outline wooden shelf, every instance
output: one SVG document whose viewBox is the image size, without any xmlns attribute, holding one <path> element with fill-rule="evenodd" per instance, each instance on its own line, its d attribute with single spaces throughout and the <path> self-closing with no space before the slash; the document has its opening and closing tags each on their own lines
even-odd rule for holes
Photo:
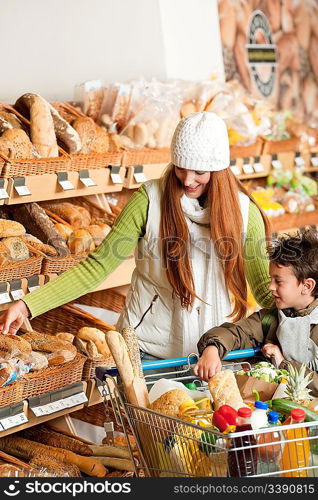
<svg viewBox="0 0 318 500">
<path fill-rule="evenodd" d="M 294 229 L 306 226 L 318 225 L 318 209 L 310 212 L 305 212 L 297 214 L 286 214 L 279 216 L 270 218 L 273 232 L 281 232 L 285 230 Z"/>
</svg>

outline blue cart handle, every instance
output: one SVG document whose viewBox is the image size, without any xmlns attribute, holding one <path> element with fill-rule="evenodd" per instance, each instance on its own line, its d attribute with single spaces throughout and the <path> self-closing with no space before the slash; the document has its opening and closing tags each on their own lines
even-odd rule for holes
<svg viewBox="0 0 318 500">
<path fill-rule="evenodd" d="M 158 369 L 168 368 L 172 368 L 180 366 L 187 365 L 189 360 L 189 364 L 196 364 L 199 358 L 195 355 L 188 357 L 184 357 L 168 359 L 157 360 L 151 361 L 146 361 L 142 362 L 143 371 Z M 223 359 L 227 361 L 242 358 L 247 358 L 255 356 L 261 352 L 261 346 L 256 347 L 247 349 L 230 351 Z M 117 368 L 111 368 L 106 370 L 102 368 L 100 369 L 103 370 L 103 374 L 113 375 L 117 375 Z M 98 375 L 102 373 L 97 367 L 97 374 L 98 378 L 104 378 Z"/>
</svg>

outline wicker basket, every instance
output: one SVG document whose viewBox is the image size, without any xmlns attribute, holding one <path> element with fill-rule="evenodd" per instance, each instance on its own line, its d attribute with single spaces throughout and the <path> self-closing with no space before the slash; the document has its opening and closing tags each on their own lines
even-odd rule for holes
<svg viewBox="0 0 318 500">
<path fill-rule="evenodd" d="M 98 360 L 100 361 L 90 359 L 86 359 L 83 370 L 82 379 L 86 381 L 91 379 L 95 377 L 95 372 L 97 367 L 102 367 L 106 369 L 114 367 L 115 364 L 113 359 L 110 355 L 109 358 L 105 358 L 104 360 Z"/>
<path fill-rule="evenodd" d="M 51 257 L 47 256 L 43 258 L 42 267 L 42 271 L 41 269 L 42 274 L 58 273 L 66 271 L 72 267 L 77 263 L 71 255 L 64 257 Z"/>
<path fill-rule="evenodd" d="M 19 402 L 23 400 L 23 383 L 19 381 L 9 384 L 8 386 L 0 388 L 0 408 L 4 407 L 9 406 L 15 403 Z"/>
<path fill-rule="evenodd" d="M 120 313 L 124 307 L 125 301 L 125 295 L 122 294 L 112 289 L 108 289 L 106 290 L 102 290 L 84 295 L 78 299 L 76 299 L 76 303 L 90 306 L 103 308 L 115 312 Z"/>
<path fill-rule="evenodd" d="M 263 150 L 262 154 L 275 154 L 293 152 L 298 151 L 300 142 L 300 139 L 296 137 L 292 137 L 292 138 L 284 140 L 278 141 L 274 141 L 264 140 L 264 143 Z"/>
<path fill-rule="evenodd" d="M 85 357 L 78 353 L 73 360 L 62 365 L 57 365 L 35 372 L 27 374 L 21 382 L 23 386 L 22 399 L 27 399 L 35 396 L 62 388 L 82 380 L 83 367 L 86 360 Z"/>
<path fill-rule="evenodd" d="M 71 169 L 71 157 L 63 149 L 59 147 L 59 157 L 53 158 L 37 158 L 25 159 L 7 158 L 2 152 L 0 155 L 0 176 L 4 178 L 24 176 L 29 176 L 54 173 L 67 171 Z M 0 103 L 0 109 L 11 113 L 15 114 L 26 127 L 28 130 L 30 126 L 30 122 L 14 109 L 14 108 L 3 103 Z"/>
<path fill-rule="evenodd" d="M 263 146 L 263 142 L 264 142 L 262 138 L 258 138 L 255 142 L 248 146 L 231 146 L 230 149 L 230 157 L 231 159 L 248 157 L 259 156 L 262 154 Z"/>
<path fill-rule="evenodd" d="M 151 148 L 142 148 L 140 149 L 128 148 L 124 150 L 122 157 L 122 166 L 126 167 L 139 165 L 150 164 L 169 163 L 171 160 L 170 148 L 157 148 L 159 149 Z"/>
<path fill-rule="evenodd" d="M 40 255 L 34 255 L 27 259 L 20 261 L 7 264 L 6 267 L 0 268 L 0 282 L 10 281 L 12 280 L 19 279 L 41 274 L 41 270 L 43 257 Z"/>
</svg>

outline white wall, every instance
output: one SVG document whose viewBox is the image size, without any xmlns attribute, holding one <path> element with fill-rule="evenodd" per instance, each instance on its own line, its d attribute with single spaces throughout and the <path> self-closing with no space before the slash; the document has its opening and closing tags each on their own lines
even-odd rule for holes
<svg viewBox="0 0 318 500">
<path fill-rule="evenodd" d="M 2 48 L 1 61 L 0 100 L 13 103 L 19 95 L 28 91 L 38 92 L 50 100 L 61 100 L 72 99 L 74 86 L 86 80 L 100 78 L 111 81 L 142 77 L 149 78 L 153 77 L 162 78 L 170 77 L 191 78 L 210 77 L 215 59 L 214 33 L 215 0 L 0 0 L 1 16 L 0 43 Z M 191 18 L 195 20 L 192 30 L 188 31 Z M 198 53 L 199 44 L 206 49 Z M 193 36 L 193 45 L 188 43 Z"/>
</svg>

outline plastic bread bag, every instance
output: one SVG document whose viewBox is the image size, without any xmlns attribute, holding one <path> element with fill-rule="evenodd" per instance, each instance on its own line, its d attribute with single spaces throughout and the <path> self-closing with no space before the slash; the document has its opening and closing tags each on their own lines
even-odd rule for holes
<svg viewBox="0 0 318 500">
<path fill-rule="evenodd" d="M 18 358 L 13 358 L 9 360 L 0 360 L 0 387 L 4 387 L 24 377 L 24 375 L 28 373 L 31 369 L 32 365 Z"/>
<path fill-rule="evenodd" d="M 99 117 L 104 97 L 104 92 L 103 85 L 101 80 L 91 80 L 78 85 L 75 88 L 74 95 L 75 101 L 79 102 L 81 106 L 83 111 L 86 115 L 90 117 L 96 122 Z"/>
</svg>

